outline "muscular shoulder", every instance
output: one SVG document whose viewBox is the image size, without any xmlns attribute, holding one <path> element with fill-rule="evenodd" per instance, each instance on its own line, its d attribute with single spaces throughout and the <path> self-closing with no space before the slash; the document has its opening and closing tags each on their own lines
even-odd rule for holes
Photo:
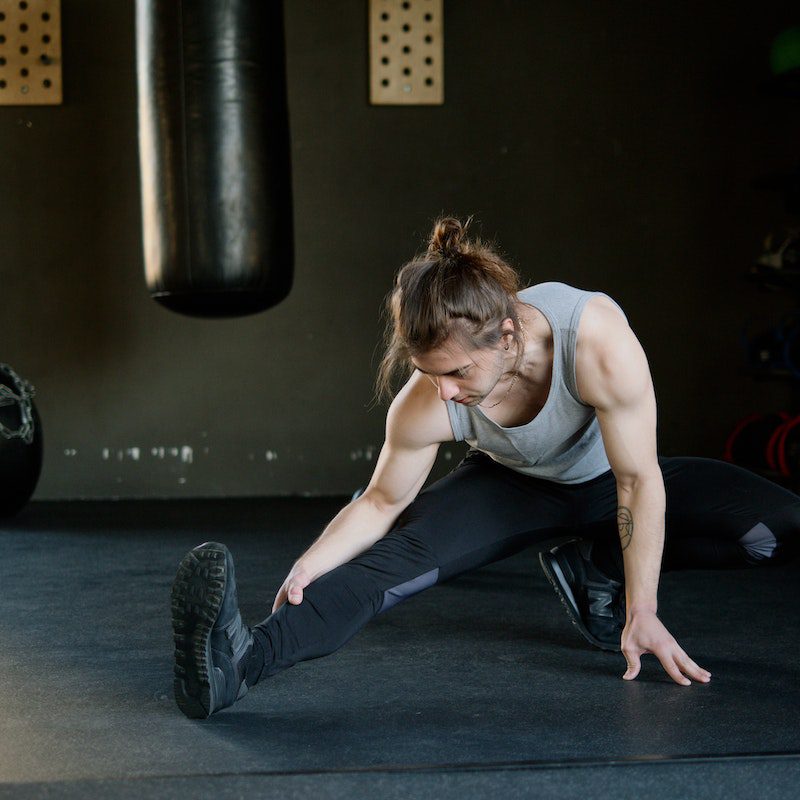
<svg viewBox="0 0 800 800">
<path fill-rule="evenodd" d="M 615 359 L 624 359 L 637 353 L 642 356 L 641 346 L 620 309 L 607 296 L 595 295 L 587 302 L 581 315 L 577 334 L 575 363 L 576 381 L 579 395 L 584 402 L 592 405 L 596 395 L 595 389 L 601 380 L 608 380 L 608 366 Z"/>
<path fill-rule="evenodd" d="M 387 415 L 387 438 L 391 437 L 402 441 L 411 446 L 422 447 L 432 444 L 454 440 L 446 405 L 439 397 L 436 389 L 423 374 L 416 370 L 392 402 Z"/>
<path fill-rule="evenodd" d="M 624 315 L 611 299 L 602 295 L 594 295 L 586 302 L 580 319 L 578 333 L 578 342 L 583 338 L 589 338 L 594 334 L 600 333 L 611 324 L 620 323 L 627 326 L 627 322 Z"/>
</svg>

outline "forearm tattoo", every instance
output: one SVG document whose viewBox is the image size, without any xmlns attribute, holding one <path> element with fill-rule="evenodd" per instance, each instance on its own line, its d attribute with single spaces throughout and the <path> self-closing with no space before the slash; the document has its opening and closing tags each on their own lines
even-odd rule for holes
<svg viewBox="0 0 800 800">
<path fill-rule="evenodd" d="M 622 550 L 624 551 L 630 543 L 632 537 L 634 525 L 631 511 L 627 507 L 619 506 L 617 514 L 617 521 Z"/>
</svg>

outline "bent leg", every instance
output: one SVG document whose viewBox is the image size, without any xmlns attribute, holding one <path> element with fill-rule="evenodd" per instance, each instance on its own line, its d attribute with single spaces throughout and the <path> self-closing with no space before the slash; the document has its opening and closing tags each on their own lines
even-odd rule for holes
<svg viewBox="0 0 800 800">
<path fill-rule="evenodd" d="M 800 545 L 800 496 L 747 469 L 721 460 L 692 457 L 665 457 L 660 459 L 667 492 L 667 518 L 671 531 L 671 547 L 665 551 L 664 570 L 709 567 L 725 568 L 784 563 L 795 556 Z"/>
<path fill-rule="evenodd" d="M 794 557 L 800 548 L 800 496 L 742 467 L 716 459 L 696 457 L 659 457 L 666 493 L 665 536 L 661 570 L 732 568 L 784 563 Z M 591 495 L 582 506 L 587 510 L 578 531 L 580 536 L 597 540 L 592 557 L 600 569 L 619 581 L 623 578 L 623 560 L 616 523 L 616 486 L 613 476 L 609 474 L 606 480 L 586 489 Z"/>
</svg>

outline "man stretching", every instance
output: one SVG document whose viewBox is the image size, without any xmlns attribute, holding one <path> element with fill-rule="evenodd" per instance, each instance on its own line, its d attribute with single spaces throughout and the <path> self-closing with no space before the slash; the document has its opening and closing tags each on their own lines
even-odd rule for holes
<svg viewBox="0 0 800 800">
<path fill-rule="evenodd" d="M 404 369 L 406 381 L 388 409 L 385 440 L 370 482 L 361 496 L 346 505 L 294 564 L 275 597 L 271 615 L 252 628 L 244 624 L 239 613 L 232 555 L 223 544 L 207 541 L 183 558 L 172 588 L 176 701 L 186 715 L 200 719 L 233 704 L 260 680 L 299 662 L 332 653 L 354 636 L 370 619 L 427 588 L 552 538 L 573 538 L 539 556 L 544 570 L 581 634 L 595 646 L 625 654 L 628 681 L 637 678 L 642 654 L 653 653 L 673 680 L 682 685 L 710 681 L 710 673 L 691 659 L 657 617 L 657 588 L 661 569 L 722 568 L 783 562 L 793 555 L 800 537 L 800 496 L 738 466 L 709 458 L 657 456 L 656 399 L 646 356 L 619 305 L 606 294 L 551 281 L 520 289 L 518 274 L 488 245 L 466 237 L 466 225 L 451 217 L 437 220 L 426 251 L 401 268 L 388 301 L 386 349 L 378 377 L 378 391 L 390 397 L 393 376 Z M 450 473 L 421 492 L 442 443 L 456 440 L 471 445 L 466 457 Z"/>
</svg>

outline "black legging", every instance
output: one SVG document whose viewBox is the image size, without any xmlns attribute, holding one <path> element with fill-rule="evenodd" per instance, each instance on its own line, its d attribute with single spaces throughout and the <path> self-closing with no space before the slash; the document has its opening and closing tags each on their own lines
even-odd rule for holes
<svg viewBox="0 0 800 800">
<path fill-rule="evenodd" d="M 605 573 L 622 580 L 623 563 L 617 528 L 618 499 L 615 478 L 611 470 L 585 483 L 566 485 L 524 475 L 498 464 L 481 452 L 474 450 L 451 472 L 424 491 L 400 515 L 389 532 L 363 553 L 314 580 L 305 589 L 301 605 L 284 604 L 253 630 L 265 661 L 259 677 L 270 676 L 296 663 L 332 653 L 354 636 L 371 618 L 424 589 L 513 554 L 545 540 L 570 535 L 595 539 L 592 559 Z M 692 457 L 659 457 L 666 493 L 665 542 L 662 569 L 729 568 L 788 561 L 795 553 L 800 542 L 800 496 L 743 468 L 715 459 Z"/>
</svg>

